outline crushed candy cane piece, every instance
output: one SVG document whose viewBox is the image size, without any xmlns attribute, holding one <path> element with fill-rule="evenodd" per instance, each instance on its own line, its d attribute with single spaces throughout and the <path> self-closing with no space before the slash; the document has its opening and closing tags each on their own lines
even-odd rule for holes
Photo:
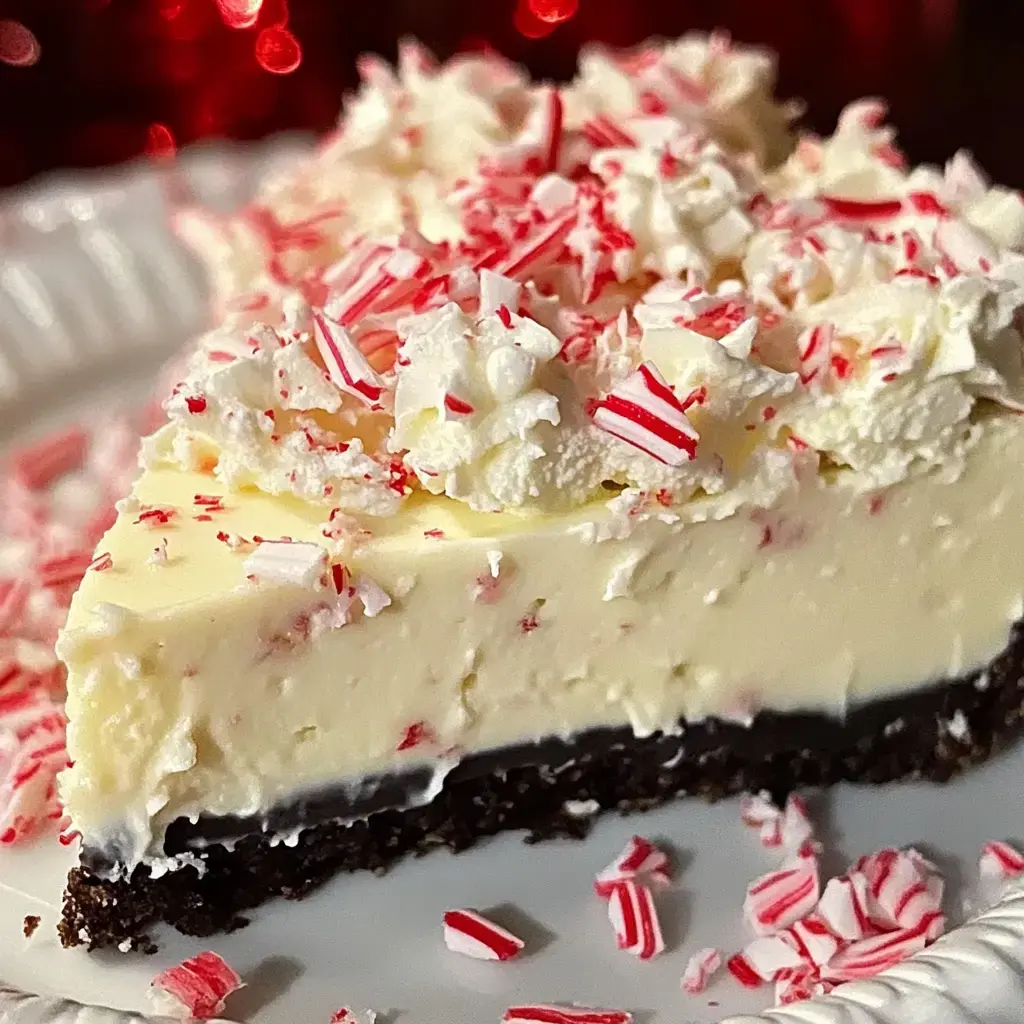
<svg viewBox="0 0 1024 1024">
<path fill-rule="evenodd" d="M 97 572 L 104 571 L 111 569 L 114 565 L 112 557 L 109 552 L 103 552 L 97 555 L 88 566 L 88 571 L 93 571 Z"/>
<path fill-rule="evenodd" d="M 742 960 L 745 970 L 756 976 L 758 984 L 776 980 L 782 972 L 802 967 L 805 961 L 801 952 L 797 949 L 780 934 L 762 936 L 749 943 L 737 956 Z M 750 985 L 737 974 L 735 961 L 737 957 L 732 957 L 728 965 L 729 970 L 743 983 Z"/>
<path fill-rule="evenodd" d="M 330 1018 L 329 1024 L 375 1024 L 378 1015 L 375 1010 L 368 1009 L 358 1012 L 348 1007 L 343 1006 L 334 1012 Z"/>
<path fill-rule="evenodd" d="M 736 953 L 726 961 L 726 969 L 738 983 L 747 988 L 758 988 L 764 981 L 742 953 Z"/>
<path fill-rule="evenodd" d="M 927 926 L 919 926 L 911 929 L 901 929 L 887 932 L 850 943 L 837 953 L 821 971 L 822 979 L 836 981 L 847 981 L 873 977 L 877 973 L 895 965 L 925 947 L 929 941 Z"/>
<path fill-rule="evenodd" d="M 85 463 L 89 445 L 89 437 L 84 429 L 73 427 L 48 436 L 16 451 L 9 461 L 9 470 L 20 483 L 34 491 L 45 488 L 61 477 L 82 467 Z"/>
<path fill-rule="evenodd" d="M 695 458 L 699 436 L 690 422 L 681 403 L 653 363 L 644 361 L 629 377 L 596 403 L 591 416 L 594 425 L 662 462 L 676 468 Z"/>
<path fill-rule="evenodd" d="M 159 566 L 164 565 L 168 562 L 168 543 L 167 538 L 162 538 L 159 544 L 154 548 L 146 560 L 148 564 Z"/>
<path fill-rule="evenodd" d="M 782 1006 L 829 993 L 834 987 L 833 983 L 821 980 L 815 971 L 809 969 L 802 971 L 793 971 L 775 982 L 775 1000 L 777 1005 Z"/>
<path fill-rule="evenodd" d="M 323 311 L 314 311 L 314 340 L 333 383 L 341 390 L 351 395 L 370 408 L 378 408 L 384 389 L 383 382 L 341 323 L 328 317 Z"/>
<path fill-rule="evenodd" d="M 767 873 L 750 884 L 743 904 L 744 918 L 757 935 L 767 935 L 784 928 L 808 914 L 815 906 L 820 895 L 817 856 L 806 845 L 796 856 L 787 860 L 779 870 Z"/>
<path fill-rule="evenodd" d="M 12 845 L 33 834 L 44 820 L 56 820 L 62 817 L 56 791 L 56 774 L 68 764 L 65 743 L 66 720 L 62 709 L 36 688 L 0 696 L 0 716 L 13 718 L 17 725 L 0 733 L 0 845 Z"/>
<path fill-rule="evenodd" d="M 1002 841 L 991 841 L 984 844 L 979 860 L 979 874 L 983 879 L 990 878 L 1005 880 L 1017 878 L 1024 876 L 1024 855 L 1008 842 Z"/>
<path fill-rule="evenodd" d="M 353 588 L 355 597 L 362 603 L 365 615 L 370 618 L 375 617 L 392 603 L 391 598 L 383 588 L 368 576 L 362 576 L 355 583 Z"/>
<path fill-rule="evenodd" d="M 158 1007 L 168 1009 L 177 1016 L 183 1008 L 187 1016 L 201 1020 L 209 1019 L 223 1012 L 226 998 L 244 985 L 239 976 L 218 954 L 211 952 L 204 952 L 156 975 L 151 984 L 151 996 Z"/>
<path fill-rule="evenodd" d="M 839 936 L 835 935 L 824 921 L 812 915 L 797 921 L 778 934 L 782 938 L 797 950 L 804 962 L 808 961 L 819 967 L 829 962 L 839 950 L 843 942 Z"/>
<path fill-rule="evenodd" d="M 865 937 L 872 928 L 868 915 L 869 892 L 866 878 L 857 871 L 829 880 L 817 905 L 816 912 L 834 934 L 847 941 L 855 941 Z"/>
<path fill-rule="evenodd" d="M 504 961 L 512 959 L 522 951 L 525 944 L 523 940 L 473 910 L 448 910 L 443 917 L 445 946 L 450 950 L 478 959 Z"/>
<path fill-rule="evenodd" d="M 37 578 L 39 585 L 45 588 L 58 588 L 78 585 L 93 563 L 91 552 L 80 551 L 65 555 L 42 559 L 37 564 Z"/>
<path fill-rule="evenodd" d="M 665 946 L 651 890 L 646 885 L 638 884 L 633 878 L 614 882 L 608 902 L 608 913 L 616 934 L 618 947 L 642 959 L 651 959 L 664 951 Z"/>
<path fill-rule="evenodd" d="M 668 855 L 643 836 L 634 835 L 617 858 L 597 875 L 594 886 L 596 894 L 605 899 L 610 897 L 616 883 L 626 880 L 637 880 L 645 884 L 664 888 L 671 883 L 671 868 Z"/>
<path fill-rule="evenodd" d="M 572 1006 L 566 1006 L 551 1004 L 534 1004 L 508 1007 L 502 1018 L 503 1024 L 632 1024 L 632 1016 L 628 1011 L 618 1010 L 603 1010 Z"/>
<path fill-rule="evenodd" d="M 309 588 L 318 582 L 324 571 L 327 561 L 327 552 L 317 544 L 311 542 L 271 541 L 264 540 L 247 558 L 243 565 L 245 573 L 259 581 L 268 581 L 293 584 Z"/>
<path fill-rule="evenodd" d="M 741 820 L 749 827 L 758 827 L 760 843 L 767 848 L 782 847 L 787 850 L 794 851 L 813 838 L 813 829 L 805 800 L 797 794 L 790 794 L 784 808 L 780 809 L 765 790 L 755 794 L 745 794 L 741 802 Z"/>
<path fill-rule="evenodd" d="M 483 268 L 480 272 L 480 316 L 496 314 L 501 307 L 514 313 L 518 309 L 521 284 L 517 281 Z"/>
<path fill-rule="evenodd" d="M 178 510 L 175 506 L 143 505 L 139 507 L 138 517 L 135 521 L 136 525 L 142 524 L 152 528 L 157 528 L 168 524 L 177 516 Z"/>
<path fill-rule="evenodd" d="M 869 902 L 868 911 L 873 923 L 884 929 L 915 927 L 924 918 L 933 920 L 940 910 L 943 892 L 943 883 L 935 868 L 913 849 L 901 850 L 887 848 L 861 858 L 855 863 L 854 870 L 864 875 L 868 884 Z"/>
<path fill-rule="evenodd" d="M 760 842 L 763 846 L 771 848 L 780 846 L 782 841 L 781 830 L 782 813 L 767 791 L 761 791 L 756 794 L 744 794 L 741 800 L 740 809 L 741 821 L 749 827 L 758 829 Z"/>
<path fill-rule="evenodd" d="M 412 749 L 424 743 L 431 743 L 435 741 L 435 734 L 429 725 L 421 720 L 408 725 L 404 730 L 403 734 L 396 747 L 397 752 Z"/>
<path fill-rule="evenodd" d="M 813 839 L 814 832 L 806 802 L 799 794 L 794 793 L 789 795 L 782 813 L 780 828 L 780 834 L 781 846 L 787 850 L 798 850 L 807 842 Z"/>
<path fill-rule="evenodd" d="M 689 958 L 680 982 L 683 990 L 690 994 L 699 994 L 705 990 L 711 978 L 722 967 L 722 958 L 720 952 L 713 948 L 706 948 L 698 951 Z"/>
</svg>

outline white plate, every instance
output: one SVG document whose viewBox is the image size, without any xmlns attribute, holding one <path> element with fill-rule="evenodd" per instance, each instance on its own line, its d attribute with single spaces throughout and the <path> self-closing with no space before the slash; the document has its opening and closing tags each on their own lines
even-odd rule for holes
<svg viewBox="0 0 1024 1024">
<path fill-rule="evenodd" d="M 768 987 L 749 993 L 723 975 L 701 997 L 682 994 L 678 982 L 689 954 L 706 945 L 732 952 L 745 942 L 739 911 L 746 883 L 778 862 L 739 822 L 735 800 L 712 806 L 684 800 L 644 816 L 602 818 L 587 841 L 524 846 L 519 835 L 505 835 L 455 858 L 443 852 L 401 864 L 384 879 L 365 874 L 340 877 L 302 904 L 279 901 L 253 912 L 251 926 L 231 936 L 194 941 L 166 931 L 156 957 L 62 951 L 54 934 L 64 873 L 74 856 L 50 838 L 0 855 L 0 1020 L 99 1020 L 67 1005 L 20 1003 L 19 1018 L 2 984 L 26 991 L 144 1012 L 148 984 L 155 972 L 203 949 L 214 948 L 246 978 L 249 987 L 229 1002 L 229 1015 L 258 1024 L 325 1024 L 338 1006 L 372 1007 L 400 1024 L 473 1024 L 499 1020 L 506 1006 L 520 1002 L 572 1002 L 633 1010 L 639 1024 L 696 1024 L 763 1009 L 772 997 Z M 201 276 L 163 227 L 164 197 L 160 175 L 143 168 L 113 183 L 52 185 L 0 208 L 0 236 L 8 241 L 0 271 L 0 442 L 67 417 L 101 412 L 111 394 L 138 395 L 163 358 L 202 323 Z M 869 789 L 843 787 L 812 800 L 813 817 L 823 825 L 827 870 L 841 870 L 852 858 L 885 845 L 917 845 L 940 864 L 949 883 L 949 917 L 959 924 L 983 840 L 1024 837 L 1024 749 L 1019 748 L 947 787 L 918 784 Z M 798 1006 L 774 1019 L 819 1024 L 1019 1022 L 1024 1015 L 1024 895 L 1019 893 L 980 926 L 969 926 L 879 981 L 842 986 L 839 997 Z M 633 830 L 663 840 L 674 850 L 679 882 L 659 900 L 669 952 L 643 964 L 615 949 L 604 906 L 591 892 L 592 874 L 616 854 Z M 511 964 L 489 964 L 464 959 L 444 949 L 440 924 L 444 909 L 466 906 L 486 910 L 527 937 L 529 953 Z M 181 170 L 208 200 L 238 198 L 252 181 L 247 158 L 209 153 L 188 160 Z M 31 941 L 20 935 L 24 915 L 39 914 L 43 921 Z"/>
</svg>

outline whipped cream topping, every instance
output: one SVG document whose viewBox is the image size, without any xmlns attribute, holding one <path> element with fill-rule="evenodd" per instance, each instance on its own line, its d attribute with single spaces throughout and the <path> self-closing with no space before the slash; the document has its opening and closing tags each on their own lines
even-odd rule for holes
<svg viewBox="0 0 1024 1024">
<path fill-rule="evenodd" d="M 625 56 L 589 50 L 569 87 L 533 86 L 495 57 L 464 58 L 440 67 L 412 44 L 403 48 L 397 73 L 372 58 L 361 65 L 364 84 L 331 141 L 267 193 L 277 198 L 232 223 L 236 232 L 272 215 L 281 245 L 255 259 L 278 290 L 248 297 L 199 347 L 168 405 L 169 423 L 146 447 L 149 463 L 210 468 L 226 485 L 295 496 L 347 514 L 392 516 L 416 491 L 464 502 L 476 511 L 559 511 L 607 498 L 607 489 L 655 494 L 682 519 L 720 518 L 745 507 L 767 507 L 810 476 L 859 491 L 880 489 L 935 466 L 954 476 L 996 407 L 1019 410 L 1023 401 L 1024 201 L 1012 191 L 989 186 L 965 153 L 943 168 L 908 169 L 879 101 L 865 99 L 846 108 L 831 139 L 803 136 L 781 166 L 768 164 L 784 111 L 771 103 L 772 61 L 716 35 L 647 47 Z M 398 214 L 356 179 L 365 173 L 385 182 Z M 432 214 L 407 189 L 414 180 L 431 193 Z M 756 112 L 764 128 L 755 138 L 746 120 Z"/>
<path fill-rule="evenodd" d="M 268 179 L 256 201 L 239 216 L 223 218 L 202 209 L 183 209 L 176 218 L 177 230 L 210 267 L 217 308 L 228 311 L 254 305 L 273 314 L 291 291 L 316 292 L 319 271 L 343 255 L 353 240 L 363 235 L 400 231 L 410 219 L 432 236 L 442 236 L 458 227 L 444 203 L 444 194 L 477 159 L 509 142 L 521 126 L 531 102 L 524 73 L 495 53 L 463 54 L 440 66 L 417 42 L 406 40 L 400 44 L 397 69 L 375 56 L 364 56 L 358 64 L 362 87 L 345 105 L 337 129 L 322 141 L 316 153 L 299 165 Z"/>
<path fill-rule="evenodd" d="M 793 104 L 776 104 L 772 98 L 777 70 L 773 53 L 763 49 L 734 46 L 726 34 L 718 32 L 706 37 L 694 32 L 666 45 L 646 44 L 629 53 L 613 53 L 598 45 L 583 48 L 577 79 L 565 90 L 567 123 L 572 127 L 584 127 L 608 115 L 628 117 L 638 111 L 648 114 L 669 114 L 689 129 L 712 135 L 734 149 L 753 152 L 761 162 L 770 164 L 784 156 L 788 146 L 787 124 L 800 108 Z"/>
<path fill-rule="evenodd" d="M 635 246 L 621 248 L 612 262 L 618 281 L 626 281 L 647 270 L 671 279 L 692 270 L 709 277 L 721 263 L 741 258 L 755 226 L 748 212 L 749 200 L 756 187 L 756 178 L 734 161 L 728 160 L 719 144 L 679 132 L 678 123 L 667 117 L 651 121 L 668 123 L 655 144 L 639 148 L 602 150 L 593 157 L 590 169 L 607 183 L 607 205 L 612 219 L 633 239 Z M 602 240 L 596 225 L 589 231 L 578 229 L 576 244 L 583 253 Z"/>
<path fill-rule="evenodd" d="M 402 41 L 396 70 L 372 55 L 358 62 L 362 88 L 344 107 L 338 127 L 307 161 L 268 180 L 256 201 L 241 216 L 224 218 L 199 209 L 183 209 L 175 220 L 179 233 L 208 264 L 218 308 L 226 310 L 255 303 L 273 315 L 290 289 L 317 290 L 317 269 L 330 264 L 360 235 L 398 232 L 411 221 L 432 240 L 459 236 L 462 228 L 448 198 L 451 186 L 473 175 L 478 158 L 507 167 L 536 154 L 547 129 L 548 89 L 530 86 L 524 72 L 494 53 L 462 54 L 440 66 L 418 43 Z M 594 149 L 610 144 L 591 122 L 593 113 L 610 113 L 632 118 L 670 109 L 675 122 L 699 129 L 738 151 L 752 150 L 772 164 L 786 154 L 791 108 L 773 103 L 775 64 L 771 53 L 731 44 L 726 37 L 691 34 L 666 47 L 648 47 L 621 61 L 603 51 L 585 50 L 577 81 L 562 91 L 566 136 L 560 169 L 584 167 Z"/>
<path fill-rule="evenodd" d="M 283 334 L 259 325 L 248 332 L 246 351 L 222 362 L 209 359 L 207 351 L 195 354 L 189 373 L 166 402 L 169 422 L 143 443 L 143 460 L 152 463 L 169 462 L 195 471 L 215 466 L 217 476 L 234 490 L 255 486 L 269 494 L 292 494 L 300 498 L 373 515 L 389 515 L 397 510 L 403 490 L 404 471 L 394 471 L 387 459 L 377 454 L 380 414 L 361 413 L 361 404 L 329 381 L 309 332 Z"/>
<path fill-rule="evenodd" d="M 507 505 L 525 505 L 531 496 L 532 463 L 546 454 L 537 429 L 543 422 L 557 427 L 560 421 L 558 398 L 537 384 L 538 369 L 557 356 L 562 344 L 551 332 L 534 321 L 511 314 L 506 307 L 475 322 L 452 303 L 439 311 L 404 320 L 399 329 L 404 342 L 396 369 L 395 426 L 389 444 L 395 452 L 406 452 L 405 461 L 428 492 L 467 501 L 473 509 L 496 511 Z"/>
</svg>

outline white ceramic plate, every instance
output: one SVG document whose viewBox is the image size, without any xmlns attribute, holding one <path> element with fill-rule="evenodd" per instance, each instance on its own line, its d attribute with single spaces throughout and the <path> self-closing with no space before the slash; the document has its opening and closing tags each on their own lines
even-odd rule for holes
<svg viewBox="0 0 1024 1024">
<path fill-rule="evenodd" d="M 64 876 L 73 856 L 50 836 L 27 848 L 0 853 L 0 1019 L 22 1022 L 112 1020 L 72 1004 L 25 1000 L 2 987 L 144 1012 L 148 985 L 155 972 L 203 949 L 214 948 L 246 978 L 249 987 L 229 1002 L 228 1016 L 258 1024 L 325 1024 L 339 1005 L 374 1008 L 399 1024 L 473 1024 L 499 1021 L 506 1006 L 520 1002 L 562 1002 L 631 1009 L 640 1024 L 695 1024 L 762 1010 L 772 998 L 768 987 L 749 993 L 723 974 L 701 997 L 682 994 L 678 982 L 689 954 L 706 945 L 732 952 L 746 942 L 739 911 L 746 883 L 778 862 L 739 822 L 735 800 L 712 806 L 685 800 L 644 816 L 602 818 L 587 841 L 524 846 L 519 836 L 506 835 L 455 858 L 443 852 L 401 864 L 384 879 L 365 874 L 340 877 L 304 903 L 274 903 L 253 913 L 251 926 L 233 935 L 194 941 L 166 932 L 156 957 L 62 951 L 54 934 Z M 117 179 L 50 183 L 0 206 L 0 441 L 5 443 L 65 418 L 99 413 L 111 395 L 140 396 L 158 364 L 202 323 L 201 275 L 164 227 L 166 176 L 142 167 Z M 909 785 L 872 789 L 841 788 L 811 802 L 826 843 L 826 869 L 839 871 L 854 857 L 882 846 L 914 844 L 936 860 L 949 880 L 949 918 L 960 924 L 983 840 L 1024 837 L 1024 747 L 947 786 Z M 772 1020 L 825 1024 L 1006 1023 L 1024 1020 L 1024 890 L 979 924 L 962 929 L 879 981 L 843 986 L 836 997 L 796 1006 Z M 634 830 L 665 841 L 675 853 L 679 882 L 659 901 L 669 952 L 643 964 L 616 949 L 602 903 L 591 892 L 592 874 L 614 856 Z M 527 937 L 529 954 L 510 964 L 469 961 L 445 950 L 441 937 L 441 912 L 461 905 L 486 910 Z M 245 193 L 275 148 L 252 154 L 210 151 L 189 157 L 177 170 L 205 201 L 229 204 Z M 43 921 L 31 941 L 21 936 L 24 915 L 39 914 Z"/>
</svg>

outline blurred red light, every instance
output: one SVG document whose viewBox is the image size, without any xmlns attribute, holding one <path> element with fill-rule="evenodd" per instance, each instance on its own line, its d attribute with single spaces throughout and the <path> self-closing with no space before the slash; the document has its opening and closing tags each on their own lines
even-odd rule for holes
<svg viewBox="0 0 1024 1024">
<path fill-rule="evenodd" d="M 577 12 L 580 0 L 529 0 L 529 6 L 536 18 L 543 22 L 556 24 L 568 20 Z"/>
<path fill-rule="evenodd" d="M 298 68 L 302 60 L 301 46 L 295 36 L 285 26 L 274 26 L 260 31 L 255 46 L 255 55 L 258 63 L 266 71 L 276 74 L 289 74 Z"/>
<path fill-rule="evenodd" d="M 168 21 L 172 21 L 180 15 L 185 5 L 184 0 L 160 0 L 158 7 L 158 11 L 161 17 Z"/>
<path fill-rule="evenodd" d="M 38 41 L 32 32 L 21 22 L 13 20 L 0 21 L 0 61 L 15 67 L 28 67 L 37 63 L 41 54 L 41 49 Z"/>
<path fill-rule="evenodd" d="M 263 0 L 215 0 L 223 21 L 229 28 L 238 29 L 244 29 L 252 27 L 258 19 L 263 5 Z"/>
<path fill-rule="evenodd" d="M 176 143 L 172 131 L 165 124 L 154 122 L 148 126 L 145 148 L 146 155 L 157 161 L 172 159 L 176 153 Z"/>
<path fill-rule="evenodd" d="M 529 5 L 527 0 L 520 0 L 515 12 L 513 23 L 517 31 L 527 39 L 539 39 L 551 33 L 556 28 L 556 22 L 540 20 Z"/>
</svg>

